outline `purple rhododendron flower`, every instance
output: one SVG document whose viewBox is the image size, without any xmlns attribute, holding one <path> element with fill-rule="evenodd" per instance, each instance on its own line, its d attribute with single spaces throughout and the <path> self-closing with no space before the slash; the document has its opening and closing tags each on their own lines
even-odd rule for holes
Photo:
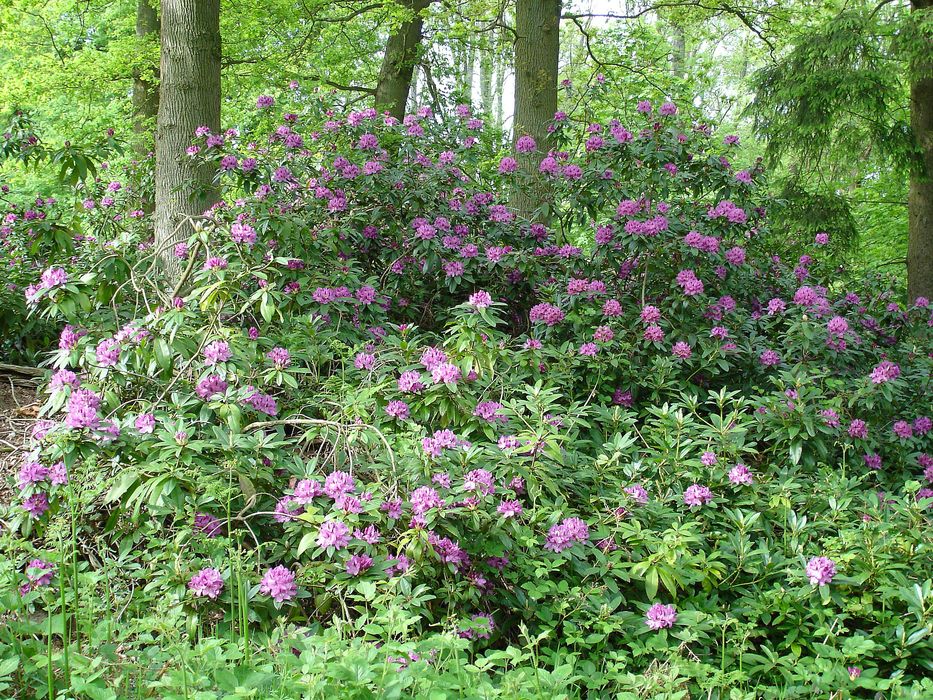
<svg viewBox="0 0 933 700">
<path fill-rule="evenodd" d="M 335 520 L 325 520 L 322 524 L 319 530 L 317 540 L 317 545 L 322 548 L 333 547 L 338 550 L 346 547 L 349 543 L 350 528 L 345 523 Z"/>
<path fill-rule="evenodd" d="M 645 623 L 650 629 L 655 630 L 673 627 L 677 619 L 677 614 L 675 606 L 658 603 L 651 606 L 646 614 Z"/>
<path fill-rule="evenodd" d="M 686 505 L 693 507 L 697 507 L 708 504 L 713 501 L 713 495 L 711 490 L 705 486 L 697 484 L 693 484 L 686 489 L 683 495 L 683 500 Z"/>
<path fill-rule="evenodd" d="M 214 568 L 205 568 L 192 576 L 187 586 L 194 596 L 199 597 L 207 597 L 211 599 L 216 599 L 219 595 L 223 587 L 223 579 L 220 571 Z"/>
<path fill-rule="evenodd" d="M 821 586 L 829 584 L 832 580 L 836 573 L 835 563 L 831 559 L 821 556 L 811 558 L 806 565 L 805 572 L 811 584 Z"/>
<path fill-rule="evenodd" d="M 270 596 L 278 603 L 292 599 L 297 593 L 297 587 L 294 574 L 286 567 L 280 565 L 268 570 L 261 580 L 260 587 L 260 593 Z"/>
<path fill-rule="evenodd" d="M 50 585 L 55 572 L 55 565 L 40 559 L 31 559 L 25 567 L 25 574 L 28 581 L 20 587 L 20 594 L 25 595 L 32 590 Z"/>
<path fill-rule="evenodd" d="M 351 557 L 346 564 L 346 573 L 352 576 L 357 576 L 372 567 L 373 563 L 373 559 L 365 554 L 358 554 Z"/>
</svg>

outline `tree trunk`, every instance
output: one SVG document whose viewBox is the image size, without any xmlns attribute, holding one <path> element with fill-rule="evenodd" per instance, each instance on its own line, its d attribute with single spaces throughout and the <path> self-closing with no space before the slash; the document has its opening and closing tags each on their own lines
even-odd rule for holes
<svg viewBox="0 0 933 700">
<path fill-rule="evenodd" d="M 550 188 L 537 169 L 543 153 L 549 151 L 550 141 L 547 125 L 553 120 L 558 105 L 559 31 L 561 0 L 516 0 L 515 21 L 516 32 L 515 47 L 515 78 L 513 139 L 517 142 L 524 135 L 531 136 L 537 145 L 537 153 L 517 153 L 519 167 L 528 183 L 517 187 L 513 194 L 513 205 L 521 216 L 531 218 L 547 198 Z M 538 215 L 539 221 L 548 218 Z"/>
<path fill-rule="evenodd" d="M 133 76 L 133 89 L 132 100 L 134 116 L 134 130 L 136 134 L 135 148 L 139 155 L 144 156 L 151 152 L 153 147 L 153 136 L 152 131 L 158 111 L 159 101 L 159 91 L 158 82 L 159 72 L 158 65 L 153 65 L 151 73 L 141 68 L 135 68 Z M 137 0 L 136 27 L 136 35 L 142 45 L 152 34 L 157 36 L 160 30 L 158 13 L 148 0 Z"/>
<path fill-rule="evenodd" d="M 475 60 L 475 49 L 471 44 L 464 47 L 462 88 L 465 104 L 472 104 L 473 100 L 473 83 Z"/>
<path fill-rule="evenodd" d="M 918 296 L 933 300 L 933 60 L 927 58 L 912 67 L 913 77 L 911 83 L 911 128 L 922 155 L 923 167 L 911 173 L 908 202 L 909 234 L 907 260 L 908 302 L 912 303 Z M 912 0 L 913 11 L 933 8 L 933 0 Z"/>
<path fill-rule="evenodd" d="M 496 125 L 502 129 L 504 122 L 504 85 L 506 77 L 506 67 L 505 62 L 497 52 L 494 57 L 494 92 L 495 114 Z"/>
<path fill-rule="evenodd" d="M 213 183 L 214 168 L 209 165 L 195 166 L 185 151 L 193 140 L 196 127 L 203 125 L 209 127 L 214 134 L 220 131 L 221 65 L 220 0 L 162 0 L 161 47 L 161 91 L 156 133 L 155 210 L 155 242 L 170 275 L 178 275 L 179 267 L 172 250 L 173 244 L 188 237 L 190 230 L 183 217 L 199 215 L 217 200 Z"/>
<path fill-rule="evenodd" d="M 684 78 L 686 75 L 686 45 L 685 30 L 682 24 L 671 24 L 672 31 L 671 44 L 672 49 L 671 58 L 671 64 L 672 72 L 675 78 Z"/>
<path fill-rule="evenodd" d="M 493 110 L 493 52 L 492 48 L 488 46 L 484 46 L 480 54 L 480 101 L 483 112 L 488 115 L 492 114 Z"/>
<path fill-rule="evenodd" d="M 405 107 L 401 113 L 404 117 L 405 112 L 414 113 L 417 109 L 421 101 L 421 94 L 425 88 L 423 84 L 424 80 L 422 75 L 423 71 L 419 70 L 419 66 L 414 66 L 412 72 L 412 76 L 409 93 Z"/>
<path fill-rule="evenodd" d="M 412 81 L 414 67 L 417 61 L 423 33 L 423 18 L 421 12 L 430 5 L 431 0 L 397 0 L 399 4 L 414 15 L 389 36 L 375 92 L 375 106 L 381 110 L 388 110 L 390 114 L 400 120 L 404 117 Z"/>
</svg>

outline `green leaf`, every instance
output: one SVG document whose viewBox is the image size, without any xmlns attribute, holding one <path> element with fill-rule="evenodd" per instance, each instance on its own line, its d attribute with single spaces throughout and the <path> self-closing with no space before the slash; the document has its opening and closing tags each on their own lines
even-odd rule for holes
<svg viewBox="0 0 933 700">
<path fill-rule="evenodd" d="M 19 666 L 19 656 L 14 656 L 0 661 L 0 677 L 10 676 Z"/>
<path fill-rule="evenodd" d="M 645 584 L 646 596 L 650 599 L 655 599 L 658 590 L 659 580 L 658 571 L 654 566 L 648 569 L 645 579 Z"/>
<path fill-rule="evenodd" d="M 275 307 L 268 293 L 263 293 L 260 303 L 260 313 L 262 317 L 267 323 L 272 321 L 275 311 Z"/>
<path fill-rule="evenodd" d="M 112 487 L 108 491 L 105 497 L 105 502 L 113 502 L 117 501 L 138 482 L 138 474 L 133 471 L 128 471 L 123 473 Z"/>
<path fill-rule="evenodd" d="M 309 532 L 304 534 L 299 542 L 297 550 L 296 557 L 300 557 L 302 553 L 312 546 L 315 542 L 316 536 L 316 532 Z"/>
</svg>

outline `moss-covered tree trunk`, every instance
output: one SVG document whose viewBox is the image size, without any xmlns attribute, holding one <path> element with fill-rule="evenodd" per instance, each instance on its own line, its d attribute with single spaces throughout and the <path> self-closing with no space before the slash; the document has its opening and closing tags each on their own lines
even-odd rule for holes
<svg viewBox="0 0 933 700">
<path fill-rule="evenodd" d="M 389 36 L 375 91 L 375 104 L 378 109 L 385 110 L 398 119 L 403 119 L 411 88 L 414 67 L 417 61 L 423 34 L 423 10 L 429 6 L 431 0 L 397 0 L 399 4 L 411 13 L 411 18 L 404 22 Z"/>
<path fill-rule="evenodd" d="M 151 151 L 154 143 L 152 130 L 157 116 L 159 102 L 158 65 L 153 65 L 148 71 L 145 66 L 137 66 L 133 73 L 133 89 L 132 100 L 134 116 L 134 129 L 136 133 L 135 148 L 140 155 L 146 155 Z M 159 34 L 160 25 L 158 13 L 149 0 L 137 0 L 136 23 L 136 35 L 142 44 L 148 39 Z"/>
<path fill-rule="evenodd" d="M 912 301 L 918 297 L 933 299 L 933 58 L 927 58 L 912 66 L 913 74 L 911 84 L 911 128 L 922 153 L 923 169 L 915 171 L 911 176 L 908 203 L 909 230 L 908 253 L 908 301 Z M 922 10 L 933 11 L 933 0 L 913 0 L 912 7 L 914 11 Z"/>
<path fill-rule="evenodd" d="M 173 243 L 186 238 L 191 232 L 184 218 L 199 215 L 217 199 L 213 184 L 214 168 L 208 165 L 195 166 L 186 153 L 198 126 L 208 126 L 213 133 L 220 130 L 221 65 L 220 0 L 162 0 L 161 43 L 161 85 L 156 134 L 155 207 L 155 241 L 170 274 L 177 274 L 179 267 L 172 254 Z"/>
<path fill-rule="evenodd" d="M 548 198 L 550 188 L 538 170 L 542 155 L 548 152 L 551 140 L 547 128 L 557 109 L 558 100 L 559 32 L 561 0 L 516 0 L 515 13 L 515 46 L 514 141 L 526 135 L 533 137 L 538 149 L 531 153 L 518 153 L 517 158 L 525 183 L 514 190 L 512 205 L 521 216 L 532 218 Z M 537 219 L 546 218 L 538 214 Z"/>
</svg>

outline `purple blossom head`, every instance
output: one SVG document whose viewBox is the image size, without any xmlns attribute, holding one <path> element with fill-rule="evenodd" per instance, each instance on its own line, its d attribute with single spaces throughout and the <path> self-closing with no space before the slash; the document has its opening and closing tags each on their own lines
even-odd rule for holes
<svg viewBox="0 0 933 700">
<path fill-rule="evenodd" d="M 900 420 L 893 423 L 892 428 L 892 432 L 898 437 L 902 439 L 909 439 L 913 437 L 913 427 L 908 421 Z"/>
<path fill-rule="evenodd" d="M 330 473 L 325 479 L 324 488 L 324 493 L 328 496 L 335 499 L 339 496 L 344 494 L 353 492 L 356 487 L 355 481 L 352 475 L 346 472 L 338 470 Z"/>
<path fill-rule="evenodd" d="M 528 135 L 523 135 L 516 140 L 515 147 L 516 152 L 523 153 L 530 153 L 535 151 L 537 147 L 535 139 Z"/>
<path fill-rule="evenodd" d="M 255 244 L 257 237 L 256 231 L 250 225 L 243 223 L 234 223 L 231 227 L 231 237 L 234 242 L 252 246 Z"/>
<path fill-rule="evenodd" d="M 494 490 L 494 477 L 490 472 L 484 469 L 478 469 L 469 471 L 464 477 L 463 489 L 467 491 L 474 491 L 486 495 L 491 494 Z"/>
<path fill-rule="evenodd" d="M 836 573 L 835 563 L 831 559 L 821 556 L 812 558 L 806 563 L 805 571 L 806 575 L 812 585 L 823 586 L 829 584 L 832 580 Z"/>
<path fill-rule="evenodd" d="M 713 501 L 713 496 L 712 492 L 708 487 L 698 484 L 693 484 L 686 489 L 683 495 L 683 500 L 685 504 L 691 507 L 697 507 L 708 504 Z"/>
<path fill-rule="evenodd" d="M 922 416 L 915 419 L 913 423 L 913 429 L 919 437 L 925 435 L 933 429 L 933 419 L 927 416 Z"/>
<path fill-rule="evenodd" d="M 244 403 L 259 412 L 271 416 L 277 415 L 278 411 L 278 406 L 275 398 L 260 392 L 250 385 L 245 386 L 246 397 Z"/>
<path fill-rule="evenodd" d="M 432 381 L 436 384 L 442 383 L 447 384 L 456 384 L 461 378 L 461 371 L 457 366 L 450 363 L 445 362 L 435 366 L 431 371 Z"/>
<path fill-rule="evenodd" d="M 297 587 L 294 574 L 287 568 L 283 566 L 276 566 L 266 572 L 261 581 L 260 586 L 260 593 L 270 596 L 278 603 L 292 599 L 297 593 Z"/>
<path fill-rule="evenodd" d="M 23 502 L 21 507 L 25 511 L 34 519 L 40 519 L 49 508 L 49 502 L 48 495 L 43 492 L 37 492 L 26 498 Z"/>
<path fill-rule="evenodd" d="M 86 331 L 74 327 L 70 325 L 66 325 L 60 336 L 59 343 L 59 348 L 62 350 L 69 350 L 75 347 L 78 341 L 82 336 L 86 335 Z"/>
<path fill-rule="evenodd" d="M 64 269 L 59 267 L 53 267 L 44 271 L 41 276 L 41 287 L 45 289 L 49 289 L 66 284 L 68 280 L 68 276 Z"/>
<path fill-rule="evenodd" d="M 228 383 L 218 375 L 212 374 L 199 381 L 195 389 L 195 393 L 202 399 L 206 401 L 218 394 L 223 394 L 228 389 Z"/>
<path fill-rule="evenodd" d="M 291 363 L 291 359 L 290 354 L 287 349 L 280 347 L 275 347 L 267 353 L 266 357 L 271 361 L 272 361 L 276 368 L 280 370 L 287 368 Z"/>
<path fill-rule="evenodd" d="M 589 537 L 589 532 L 588 527 L 585 522 L 578 518 L 573 517 L 567 518 L 551 527 L 548 533 L 544 548 L 551 551 L 558 553 L 573 546 L 574 544 L 587 541 Z"/>
<path fill-rule="evenodd" d="M 204 568 L 194 575 L 189 580 L 188 587 L 192 594 L 197 597 L 207 597 L 211 599 L 216 599 L 219 595 L 223 587 L 223 579 L 220 571 L 214 568 Z"/>
<path fill-rule="evenodd" d="M 218 340 L 210 343 L 204 348 L 202 353 L 206 363 L 211 366 L 221 363 L 226 362 L 231 359 L 232 353 L 227 342 Z"/>
<path fill-rule="evenodd" d="M 683 341 L 677 341 L 672 348 L 672 354 L 679 359 L 686 360 L 692 356 L 692 351 L 689 345 Z"/>
<path fill-rule="evenodd" d="M 54 564 L 38 559 L 33 559 L 26 564 L 25 573 L 27 582 L 20 587 L 20 592 L 23 596 L 35 588 L 44 587 L 50 585 L 54 574 L 55 568 Z"/>
<path fill-rule="evenodd" d="M 100 420 L 98 409 L 102 399 L 90 389 L 79 389 L 72 392 L 66 405 L 67 414 L 65 420 L 66 427 L 74 429 L 90 428 L 94 429 L 100 426 Z"/>
<path fill-rule="evenodd" d="M 63 461 L 58 461 L 49 468 L 48 475 L 49 482 L 54 486 L 62 486 L 67 484 L 69 480 L 67 469 Z"/>
<path fill-rule="evenodd" d="M 402 373 L 397 382 L 398 390 L 403 393 L 418 393 L 424 388 L 424 384 L 421 381 L 421 376 L 419 372 L 413 370 Z"/>
<path fill-rule="evenodd" d="M 651 630 L 656 630 L 673 627 L 677 619 L 677 613 L 674 605 L 665 605 L 660 603 L 656 603 L 650 607 L 646 614 L 645 623 Z"/>
<path fill-rule="evenodd" d="M 18 486 L 21 490 L 31 485 L 37 484 L 47 479 L 49 474 L 49 469 L 38 462 L 30 461 L 23 464 L 19 470 L 17 482 Z"/>
<path fill-rule="evenodd" d="M 649 498 L 647 490 L 641 484 L 634 484 L 624 489 L 624 491 L 636 504 L 643 505 L 648 502 Z"/>
<path fill-rule="evenodd" d="M 765 367 L 769 367 L 777 365 L 781 363 L 781 357 L 775 350 L 767 349 L 760 354 L 759 359 L 760 364 Z"/>
<path fill-rule="evenodd" d="M 425 368 L 429 372 L 439 365 L 447 362 L 447 355 L 441 349 L 434 347 L 429 347 L 421 354 L 420 362 Z"/>
<path fill-rule="evenodd" d="M 433 508 L 442 508 L 443 502 L 436 490 L 428 486 L 423 486 L 414 490 L 410 496 L 412 511 L 415 515 L 423 515 Z"/>
<path fill-rule="evenodd" d="M 895 363 L 885 360 L 878 364 L 871 373 L 870 378 L 873 384 L 880 384 L 897 379 L 901 373 L 900 367 Z"/>
<path fill-rule="evenodd" d="M 223 524 L 219 519 L 212 515 L 207 513 L 196 513 L 194 520 L 194 527 L 208 537 L 213 538 L 219 535 L 222 529 Z"/>
<path fill-rule="evenodd" d="M 410 415 L 410 407 L 403 401 L 395 400 L 388 403 L 385 410 L 386 414 L 398 420 L 406 420 Z"/>
<path fill-rule="evenodd" d="M 365 554 L 358 554 L 350 557 L 346 564 L 346 572 L 351 576 L 358 576 L 373 566 L 373 559 Z"/>
<path fill-rule="evenodd" d="M 615 339 L 615 334 L 609 326 L 599 326 L 593 333 L 593 339 L 601 343 L 606 343 L 611 342 L 614 337 Z"/>
<path fill-rule="evenodd" d="M 121 349 L 119 344 L 114 339 L 104 339 L 97 345 L 95 354 L 98 365 L 102 367 L 111 367 L 117 364 L 119 360 Z"/>
<path fill-rule="evenodd" d="M 134 426 L 139 433 L 143 434 L 150 434 L 153 432 L 155 425 L 155 416 L 150 413 L 146 413 L 138 415 L 134 422 Z"/>
<path fill-rule="evenodd" d="M 778 315 L 784 312 L 786 308 L 786 303 L 782 300 L 778 298 L 772 298 L 769 302 L 767 307 L 767 311 L 769 315 Z"/>
<path fill-rule="evenodd" d="M 861 439 L 867 438 L 868 433 L 866 421 L 859 419 L 853 419 L 848 428 L 848 433 L 851 437 Z"/>
<path fill-rule="evenodd" d="M 487 292 L 482 290 L 470 295 L 468 302 L 470 305 L 477 309 L 481 309 L 488 308 L 492 303 L 492 296 Z"/>
<path fill-rule="evenodd" d="M 736 485 L 749 485 L 753 483 L 754 479 L 750 470 L 746 465 L 739 463 L 729 471 L 728 477 L 730 482 Z"/>
</svg>

